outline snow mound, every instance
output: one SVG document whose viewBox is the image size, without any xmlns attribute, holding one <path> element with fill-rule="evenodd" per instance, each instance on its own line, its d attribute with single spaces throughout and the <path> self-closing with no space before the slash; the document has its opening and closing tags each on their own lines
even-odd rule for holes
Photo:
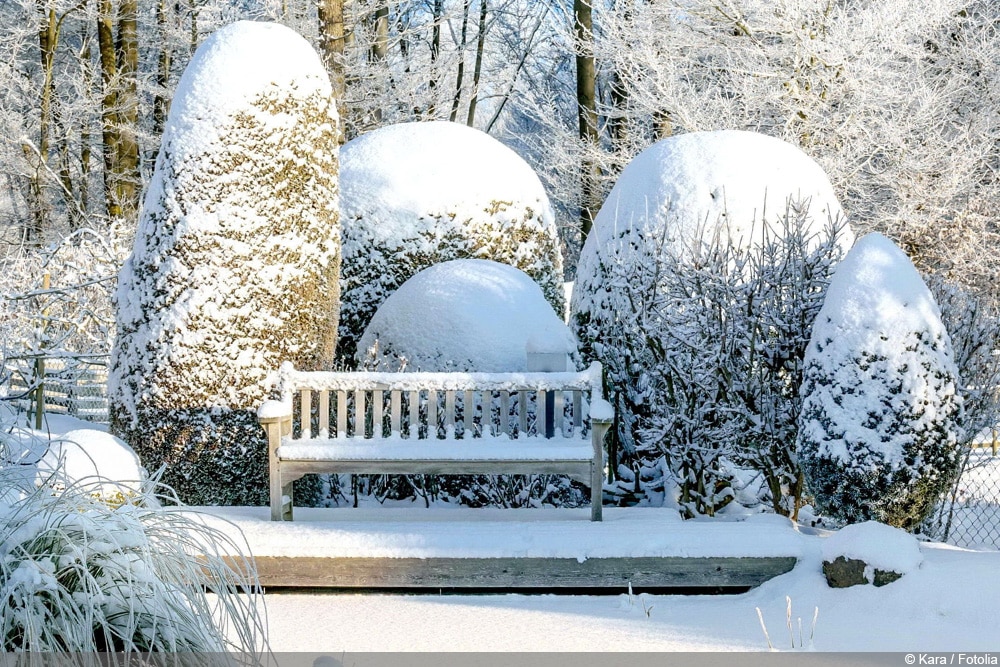
<svg viewBox="0 0 1000 667">
<path fill-rule="evenodd" d="M 378 306 L 406 280 L 427 266 L 454 259 L 473 258 L 496 260 L 522 269 L 536 281 L 553 307 L 563 312 L 562 263 L 554 214 L 540 180 L 528 164 L 512 150 L 482 131 L 445 121 L 388 125 L 346 143 L 341 150 L 340 200 L 343 232 L 342 307 L 338 353 L 347 360 L 353 357 L 357 341 Z"/>
<path fill-rule="evenodd" d="M 79 429 L 68 432 L 51 442 L 46 452 L 36 465 L 43 478 L 58 471 L 68 483 L 82 482 L 87 483 L 99 478 L 98 487 L 102 493 L 112 493 L 122 488 L 138 491 L 140 483 L 147 476 L 135 451 L 124 441 L 104 431 L 93 429 Z"/>
<path fill-rule="evenodd" d="M 526 350 L 570 354 L 576 347 L 569 329 L 547 301 L 538 285 L 525 273 L 511 266 L 487 260 L 465 259 L 445 262 L 425 269 L 408 280 L 379 307 L 360 340 L 359 361 L 377 343 L 377 359 L 405 359 L 410 370 L 439 371 L 517 372 L 526 370 Z"/>
<path fill-rule="evenodd" d="M 861 560 L 869 566 L 879 570 L 890 571 L 905 575 L 917 569 L 924 560 L 916 538 L 905 531 L 874 521 L 867 521 L 846 526 L 822 542 L 822 560 L 828 562 L 832 562 L 841 556 L 850 559 Z"/>
</svg>

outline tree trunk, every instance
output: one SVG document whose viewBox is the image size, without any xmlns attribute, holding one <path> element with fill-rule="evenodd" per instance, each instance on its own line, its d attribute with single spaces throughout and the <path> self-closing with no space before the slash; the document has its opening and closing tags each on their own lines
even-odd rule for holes
<svg viewBox="0 0 1000 667">
<path fill-rule="evenodd" d="M 156 24 L 160 50 L 157 61 L 156 92 L 153 103 L 153 134 L 157 137 L 161 136 L 169 112 L 170 100 L 168 89 L 173 53 L 168 37 L 169 30 L 168 19 L 170 12 L 167 6 L 168 0 L 158 0 L 156 8 Z"/>
<path fill-rule="evenodd" d="M 59 23 L 55 10 L 51 5 L 51 1 L 38 0 L 37 5 L 40 12 L 40 19 L 38 35 L 39 53 L 43 79 L 39 102 L 39 136 L 36 155 L 27 145 L 24 152 L 34 166 L 29 188 L 32 219 L 25 233 L 25 240 L 32 245 L 41 245 L 44 232 L 48 225 L 48 206 L 44 192 L 44 180 L 46 176 L 48 155 L 50 149 L 53 124 L 54 60 L 59 38 Z"/>
<path fill-rule="evenodd" d="M 118 103 L 117 84 L 118 80 L 117 65 L 114 43 L 113 9 L 111 0 L 98 0 L 98 43 L 103 95 L 101 105 L 102 127 L 102 143 L 104 167 L 104 193 L 109 216 L 115 217 L 118 208 L 113 196 L 117 154 L 118 136 L 118 126 L 117 115 Z"/>
<path fill-rule="evenodd" d="M 139 59 L 138 50 L 138 0 L 119 0 L 118 31 L 116 49 L 118 61 L 119 92 L 118 97 L 118 150 L 115 194 L 121 208 L 120 217 L 128 221 L 135 221 L 138 214 L 141 185 L 140 166 L 140 154 L 137 133 L 139 117 L 139 106 L 137 80 Z"/>
<path fill-rule="evenodd" d="M 388 37 L 389 29 L 388 22 L 389 14 L 387 1 L 381 1 L 376 8 L 373 17 L 373 39 L 370 51 L 371 63 L 380 66 L 384 64 L 388 56 Z M 372 112 L 373 120 L 376 126 L 380 125 L 383 118 L 383 110 L 377 106 Z"/>
<path fill-rule="evenodd" d="M 628 127 L 627 120 L 628 92 L 625 82 L 625 76 L 620 70 L 616 69 L 611 73 L 609 91 L 612 105 L 615 113 L 608 118 L 608 131 L 612 142 L 617 152 L 621 152 L 628 142 Z"/>
<path fill-rule="evenodd" d="M 574 10 L 576 45 L 577 93 L 579 130 L 582 151 L 580 175 L 581 179 L 581 194 L 580 217 L 581 244 L 585 240 L 592 227 L 594 217 L 600 205 L 598 200 L 599 190 L 600 169 L 595 156 L 599 143 L 596 103 L 596 71 L 593 44 L 592 6 L 589 0 L 574 0 Z"/>
<path fill-rule="evenodd" d="M 346 111 L 345 105 L 346 95 L 346 79 L 344 58 L 345 46 L 345 25 L 344 0 L 318 0 L 317 11 L 319 27 L 320 53 L 329 74 L 334 98 L 341 121 L 339 135 L 340 144 L 345 142 L 346 138 L 344 131 Z"/>
<path fill-rule="evenodd" d="M 436 97 L 439 77 L 438 62 L 440 56 L 441 44 L 441 25 L 443 17 L 443 9 L 444 0 L 433 0 L 433 12 L 432 35 L 430 58 L 430 76 L 429 85 L 430 101 L 427 108 L 426 114 L 428 118 L 433 118 L 436 112 Z"/>
<path fill-rule="evenodd" d="M 627 84 L 628 74 L 619 66 L 615 66 L 610 75 L 609 94 L 613 112 L 608 119 L 608 133 L 615 151 L 620 154 L 626 151 L 629 138 L 628 134 L 628 116 L 629 92 Z M 632 0 L 619 0 L 615 5 L 617 20 L 621 21 L 627 25 L 631 23 L 633 12 Z"/>
<path fill-rule="evenodd" d="M 197 0 L 188 0 L 188 11 L 190 15 L 189 50 L 190 56 L 193 56 L 199 44 L 198 12 L 200 11 L 197 5 Z"/>
<path fill-rule="evenodd" d="M 472 0 L 464 0 L 461 29 L 460 35 L 459 60 L 457 67 L 456 84 L 449 121 L 455 122 L 457 117 L 459 106 L 461 101 L 461 97 L 465 65 L 465 51 L 467 43 L 467 33 L 470 5 Z"/>
<path fill-rule="evenodd" d="M 481 75 L 486 33 L 487 9 L 487 0 L 481 0 L 475 63 L 474 65 L 472 89 L 466 123 L 470 127 L 474 127 L 474 122 L 478 97 L 478 89 Z"/>
</svg>

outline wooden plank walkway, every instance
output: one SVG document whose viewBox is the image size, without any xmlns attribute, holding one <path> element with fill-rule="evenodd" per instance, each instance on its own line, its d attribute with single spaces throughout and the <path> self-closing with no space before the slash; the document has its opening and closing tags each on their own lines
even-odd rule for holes
<svg viewBox="0 0 1000 667">
<path fill-rule="evenodd" d="M 266 556 L 255 558 L 263 587 L 358 589 L 448 589 L 505 590 L 528 589 L 612 589 L 622 592 L 630 585 L 635 589 L 683 589 L 687 590 L 748 589 L 791 570 L 797 561 L 796 557 L 722 557 L 716 558 L 666 557 L 620 557 L 594 558 L 581 561 L 569 558 L 364 558 L 283 557 Z"/>
<path fill-rule="evenodd" d="M 271 522 L 266 508 L 214 508 L 198 508 L 214 527 L 246 542 L 256 561 L 261 584 L 267 588 L 301 588 L 351 590 L 467 590 L 471 591 L 600 589 L 623 591 L 631 584 L 634 589 L 682 589 L 688 592 L 745 590 L 791 570 L 803 551 L 803 538 L 785 518 L 760 515 L 743 520 L 681 521 L 672 510 L 653 508 L 605 508 L 605 521 L 590 522 L 587 508 L 510 510 L 484 509 L 365 508 L 297 509 L 295 522 Z"/>
</svg>

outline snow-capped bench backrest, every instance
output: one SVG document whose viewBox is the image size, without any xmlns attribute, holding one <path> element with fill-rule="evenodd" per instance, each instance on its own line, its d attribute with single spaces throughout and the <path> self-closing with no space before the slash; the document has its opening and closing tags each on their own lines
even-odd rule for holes
<svg viewBox="0 0 1000 667">
<path fill-rule="evenodd" d="M 291 439 L 376 438 L 397 436 L 404 438 L 463 438 L 505 434 L 512 438 L 534 435 L 549 437 L 585 437 L 589 416 L 602 419 L 610 410 L 602 395 L 601 365 L 596 362 L 583 372 L 463 373 L 303 372 L 286 363 L 279 371 L 277 387 L 278 399 L 265 402 L 259 410 L 259 417 L 292 417 Z"/>
</svg>

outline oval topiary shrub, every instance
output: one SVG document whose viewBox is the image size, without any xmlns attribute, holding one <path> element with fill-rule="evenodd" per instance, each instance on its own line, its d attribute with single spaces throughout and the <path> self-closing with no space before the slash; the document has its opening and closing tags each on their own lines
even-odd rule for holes
<svg viewBox="0 0 1000 667">
<path fill-rule="evenodd" d="M 343 263 L 341 285 L 342 302 L 338 358 L 349 366 L 353 366 L 359 340 L 375 311 L 390 294 L 418 271 L 443 261 L 468 258 L 489 259 L 519 268 L 537 282 L 557 313 L 563 313 L 562 261 L 553 212 L 537 174 L 515 152 L 485 133 L 457 123 L 436 121 L 421 123 L 406 123 L 384 127 L 349 141 L 341 150 L 341 198 Z"/>
<path fill-rule="evenodd" d="M 167 465 L 163 481 L 174 487 L 183 501 L 194 504 L 261 504 L 266 502 L 266 444 L 253 409 L 265 397 L 267 374 L 286 359 L 307 370 L 331 367 L 336 340 L 339 293 L 338 160 L 338 121 L 328 76 L 315 50 L 295 32 L 276 24 L 240 22 L 221 29 L 200 46 L 179 83 L 139 224 L 132 255 L 121 270 L 117 300 L 118 333 L 113 349 L 109 381 L 112 428 L 132 446 L 150 470 Z"/>
<path fill-rule="evenodd" d="M 958 472 L 961 402 L 956 392 L 957 376 L 950 339 L 941 321 L 939 308 L 908 257 L 891 241 L 878 233 L 861 238 L 837 269 L 817 319 L 806 351 L 798 441 L 799 453 L 818 511 L 848 524 L 872 520 L 911 531 L 916 530 Z"/>
</svg>

